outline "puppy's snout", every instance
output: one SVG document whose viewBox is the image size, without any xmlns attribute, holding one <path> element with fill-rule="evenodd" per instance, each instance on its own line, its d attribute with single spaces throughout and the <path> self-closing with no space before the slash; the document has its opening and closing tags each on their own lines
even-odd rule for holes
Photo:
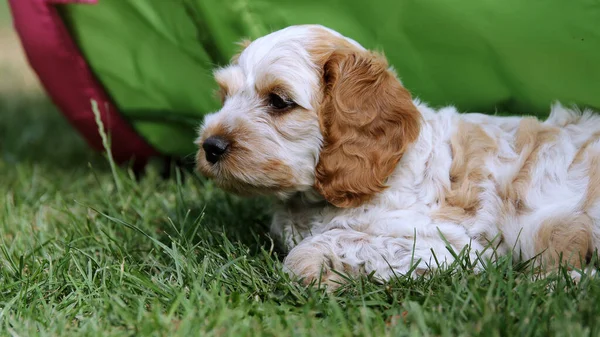
<svg viewBox="0 0 600 337">
<path fill-rule="evenodd" d="M 211 136 L 203 142 L 202 146 L 205 152 L 205 156 L 206 160 L 212 164 L 216 163 L 220 160 L 222 156 L 227 150 L 229 146 L 229 142 L 222 137 L 218 136 Z"/>
</svg>

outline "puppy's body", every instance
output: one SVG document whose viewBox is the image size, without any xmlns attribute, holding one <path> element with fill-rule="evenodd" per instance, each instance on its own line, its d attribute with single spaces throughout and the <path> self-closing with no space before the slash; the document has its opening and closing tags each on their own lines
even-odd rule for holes
<svg viewBox="0 0 600 337">
<path fill-rule="evenodd" d="M 459 114 L 453 107 L 436 111 L 415 101 L 424 119 L 419 138 L 405 153 L 395 171 L 388 179 L 389 188 L 365 204 L 348 209 L 303 201 L 277 211 L 271 229 L 291 250 L 286 262 L 290 269 L 304 276 L 314 276 L 320 266 L 312 264 L 324 262 L 339 270 L 357 273 L 363 268 L 367 274 L 373 272 L 382 279 L 405 274 L 420 259 L 416 274 L 453 259 L 447 244 L 457 253 L 470 244 L 472 261 L 477 261 L 476 253 L 493 259 L 492 253 L 503 255 L 514 249 L 514 258 L 528 260 L 541 253 L 545 265 L 556 263 L 559 253 L 573 266 L 578 266 L 600 243 L 600 166 L 600 118 L 589 113 L 581 114 L 555 105 L 548 121 L 540 122 L 533 118 L 499 117 L 477 114 Z M 319 255 L 325 259 L 318 261 Z"/>
<path fill-rule="evenodd" d="M 382 57 L 365 50 L 352 40 L 319 26 L 296 26 L 268 35 L 250 44 L 233 64 L 216 72 L 224 100 L 223 110 L 206 117 L 199 141 L 204 147 L 198 153 L 198 169 L 225 188 L 240 193 L 270 193 L 279 197 L 282 206 L 274 213 L 272 231 L 290 251 L 284 263 L 291 272 L 310 281 L 320 276 L 329 284 L 340 278 L 330 270 L 357 275 L 374 272 L 376 277 L 385 280 L 392 275 L 405 274 L 417 263 L 413 275 L 452 261 L 453 257 L 447 246 L 458 252 L 468 246 L 474 261 L 479 254 L 490 258 L 513 251 L 516 258 L 528 259 L 540 254 L 546 266 L 554 266 L 560 256 L 573 267 L 579 267 L 600 243 L 600 118 L 588 112 L 579 113 L 555 104 L 548 120 L 543 122 L 527 117 L 498 117 L 479 114 L 459 114 L 452 106 L 436 111 L 417 101 L 412 100 Z"/>
</svg>

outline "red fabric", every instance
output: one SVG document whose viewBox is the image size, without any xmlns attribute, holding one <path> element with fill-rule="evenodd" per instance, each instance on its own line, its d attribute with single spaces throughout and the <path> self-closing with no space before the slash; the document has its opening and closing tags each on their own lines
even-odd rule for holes
<svg viewBox="0 0 600 337">
<path fill-rule="evenodd" d="M 116 161 L 120 163 L 133 159 L 137 166 L 144 165 L 148 158 L 158 154 L 128 123 L 122 116 L 90 69 L 85 59 L 70 35 L 54 5 L 68 3 L 80 3 L 95 4 L 98 0 L 8 0 L 12 13 L 14 26 L 19 36 L 28 60 L 50 97 L 71 123 L 83 136 L 91 147 L 99 151 L 103 150 L 102 143 L 91 107 L 91 100 L 97 100 L 106 132 L 110 135 L 112 146 L 111 151 Z"/>
</svg>

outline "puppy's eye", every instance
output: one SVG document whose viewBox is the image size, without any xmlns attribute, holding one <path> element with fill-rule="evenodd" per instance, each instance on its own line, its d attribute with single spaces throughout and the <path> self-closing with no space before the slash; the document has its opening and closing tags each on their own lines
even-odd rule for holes
<svg viewBox="0 0 600 337">
<path fill-rule="evenodd" d="M 294 102 L 288 99 L 285 99 L 278 95 L 274 93 L 270 93 L 272 94 L 269 94 L 268 103 L 271 108 L 278 110 L 285 110 L 290 108 L 294 106 L 295 104 Z"/>
</svg>

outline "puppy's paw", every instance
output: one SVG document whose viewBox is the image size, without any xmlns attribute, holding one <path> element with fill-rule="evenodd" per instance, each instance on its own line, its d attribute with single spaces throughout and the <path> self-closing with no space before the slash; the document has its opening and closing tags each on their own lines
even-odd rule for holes
<svg viewBox="0 0 600 337">
<path fill-rule="evenodd" d="M 583 276 L 585 275 L 590 278 L 595 278 L 597 277 L 597 273 L 596 269 L 590 266 L 588 266 L 583 269 L 573 269 L 569 271 L 569 274 L 574 283 L 576 284 L 580 283 Z"/>
<path fill-rule="evenodd" d="M 323 244 L 317 243 L 303 243 L 292 249 L 284 261 L 284 270 L 294 277 L 299 279 L 304 285 L 311 285 L 324 286 L 329 290 L 334 290 L 347 281 L 343 275 L 348 272 L 349 268 L 332 252 Z"/>
</svg>

